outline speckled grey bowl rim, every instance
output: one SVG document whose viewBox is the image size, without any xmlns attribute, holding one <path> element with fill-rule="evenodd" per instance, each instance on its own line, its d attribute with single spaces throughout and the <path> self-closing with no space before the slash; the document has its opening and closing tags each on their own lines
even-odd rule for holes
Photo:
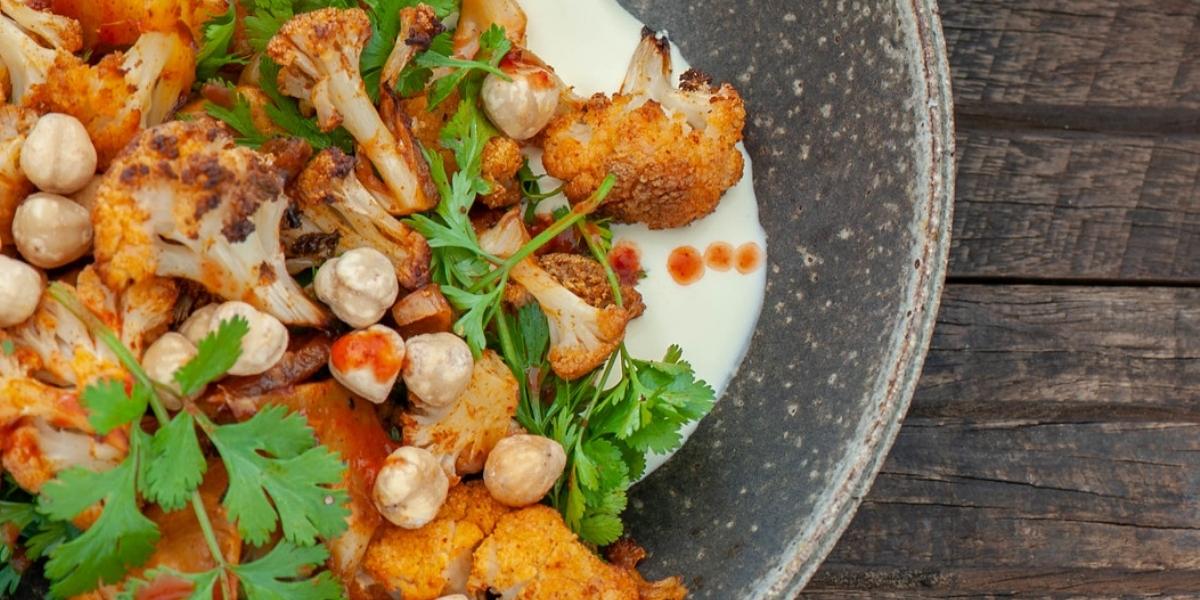
<svg viewBox="0 0 1200 600">
<path fill-rule="evenodd" d="M 901 0 L 911 6 L 911 13 L 901 17 L 914 18 L 920 53 L 920 80 L 926 88 L 915 92 L 925 100 L 927 131 L 920 137 L 928 156 L 926 211 L 921 261 L 909 306 L 914 312 L 901 338 L 902 342 L 887 378 L 878 412 L 868 423 L 863 445 L 856 461 L 844 465 L 839 484 L 826 489 L 815 518 L 789 551 L 780 557 L 780 564 L 757 583 L 754 596 L 765 598 L 790 598 L 800 593 L 845 531 L 883 464 L 903 422 L 920 376 L 935 324 L 948 263 L 954 196 L 955 170 L 955 131 L 951 78 L 943 31 L 936 0 Z"/>
</svg>

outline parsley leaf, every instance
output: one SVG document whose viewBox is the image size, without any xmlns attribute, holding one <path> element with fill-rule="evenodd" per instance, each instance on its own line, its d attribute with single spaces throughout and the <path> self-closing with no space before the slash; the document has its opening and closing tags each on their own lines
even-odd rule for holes
<svg viewBox="0 0 1200 600">
<path fill-rule="evenodd" d="M 217 427 L 209 434 L 229 474 L 229 487 L 223 502 L 231 520 L 236 522 L 241 535 L 253 545 L 260 546 L 267 542 L 279 522 L 285 540 L 304 545 L 313 543 L 316 536 L 334 537 L 346 527 L 346 491 L 327 487 L 340 482 L 344 466 L 335 454 L 317 444 L 303 416 L 288 413 L 282 406 L 271 406 L 262 410 L 247 422 Z"/>
<path fill-rule="evenodd" d="M 432 110 L 445 100 L 462 85 L 470 74 L 483 72 L 494 73 L 501 77 L 508 78 L 498 67 L 499 63 L 511 49 L 512 45 L 508 39 L 503 27 L 494 24 L 480 36 L 480 48 L 477 60 L 462 60 L 431 50 L 420 55 L 415 62 L 417 67 L 428 69 L 447 67 L 453 69 L 450 73 L 434 81 L 429 91 L 428 108 Z"/>
<path fill-rule="evenodd" d="M 233 319 L 221 321 L 216 330 L 205 336 L 197 345 L 197 354 L 174 374 L 174 379 L 179 385 L 183 396 L 190 396 L 225 374 L 236 362 L 242 353 L 242 340 L 249 332 L 249 325 L 247 319 L 236 315 Z"/>
<path fill-rule="evenodd" d="M 95 523 L 79 536 L 52 549 L 44 573 L 53 582 L 50 591 L 57 596 L 71 596 L 87 592 L 101 583 L 113 583 L 119 581 L 130 567 L 142 564 L 150 556 L 159 537 L 158 527 L 142 514 L 138 503 L 137 482 L 140 461 L 144 460 L 142 447 L 145 443 L 145 435 L 137 428 L 133 428 L 129 456 L 120 465 L 108 471 L 96 472 L 76 467 L 59 474 L 58 478 L 43 487 L 39 501 L 39 511 L 55 520 L 68 521 L 98 502 L 103 501 L 103 510 Z"/>
<path fill-rule="evenodd" d="M 232 64 L 245 64 L 246 60 L 238 56 L 230 54 L 229 49 L 236 27 L 236 0 L 230 0 L 227 12 L 210 20 L 203 25 L 201 46 L 196 55 L 196 72 L 195 81 L 202 82 L 215 78 L 222 67 Z"/>
<path fill-rule="evenodd" d="M 354 153 L 354 140 L 346 130 L 340 127 L 328 133 L 321 130 L 315 120 L 304 117 L 300 112 L 295 100 L 283 94 L 278 87 L 277 81 L 281 66 L 266 56 L 262 56 L 260 66 L 260 87 L 271 101 L 264 109 L 271 120 L 288 134 L 306 140 L 316 151 L 335 146 L 348 153 Z"/>
<path fill-rule="evenodd" d="M 168 511 L 177 510 L 185 506 L 202 481 L 206 468 L 206 463 L 197 438 L 194 419 L 188 411 L 181 411 L 164 426 L 158 429 L 152 437 L 144 470 L 142 490 L 144 495 Z"/>
<path fill-rule="evenodd" d="M 271 137 L 267 134 L 262 132 L 254 121 L 252 111 L 248 101 L 241 93 L 235 93 L 234 102 L 232 108 L 226 108 L 211 102 L 205 102 L 203 108 L 207 114 L 226 123 L 238 134 L 236 138 L 237 143 L 257 149 Z"/>
<path fill-rule="evenodd" d="M 146 411 L 149 400 L 149 391 L 142 385 L 133 383 L 131 392 L 127 392 L 127 383 L 119 379 L 112 378 L 100 380 L 89 385 L 81 393 L 81 402 L 89 411 L 89 422 L 102 436 L 141 417 Z"/>
<path fill-rule="evenodd" d="M 272 600 L 284 598 L 298 600 L 334 600 L 342 597 L 342 587 L 334 580 L 329 572 L 324 572 L 311 580 L 293 581 L 311 566 L 322 564 L 328 557 L 328 553 L 323 546 L 297 546 L 287 542 L 280 542 L 265 556 L 253 562 L 236 566 L 233 569 L 244 589 L 248 600 Z"/>
</svg>

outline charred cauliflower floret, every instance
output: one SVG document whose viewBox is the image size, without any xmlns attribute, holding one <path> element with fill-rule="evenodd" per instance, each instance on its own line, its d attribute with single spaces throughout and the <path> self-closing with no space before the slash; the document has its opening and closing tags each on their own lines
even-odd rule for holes
<svg viewBox="0 0 1200 600">
<path fill-rule="evenodd" d="M 0 247 L 13 242 L 11 226 L 17 206 L 34 188 L 20 167 L 20 153 L 27 134 L 37 121 L 37 116 L 33 111 L 13 105 L 1 105 L 0 110 Z"/>
<path fill-rule="evenodd" d="M 520 147 L 514 140 L 503 137 L 494 137 L 484 145 L 481 164 L 481 175 L 491 188 L 488 194 L 480 196 L 480 200 L 489 208 L 503 208 L 515 205 L 524 197 L 516 175 L 524 164 L 524 159 Z"/>
<path fill-rule="evenodd" d="M 399 11 L 400 28 L 392 50 L 384 64 L 381 74 L 382 80 L 394 88 L 399 76 L 404 68 L 417 53 L 427 49 L 435 36 L 444 31 L 444 26 L 428 4 L 419 4 L 414 7 L 405 7 Z"/>
<path fill-rule="evenodd" d="M 302 215 L 324 233 L 338 235 L 337 252 L 343 252 L 364 247 L 374 248 L 386 256 L 392 263 L 401 287 L 412 290 L 428 284 L 431 252 L 426 239 L 403 223 L 392 217 L 374 195 L 360 182 L 354 171 L 355 160 L 338 149 L 327 149 L 316 156 L 299 176 L 294 189 Z"/>
<path fill-rule="evenodd" d="M 28 96 L 32 88 L 46 82 L 52 70 L 56 73 L 84 64 L 66 48 L 59 48 L 50 43 L 43 45 L 6 12 L 0 15 L 0 62 L 4 63 L 11 90 L 8 96 L 10 102 L 17 104 L 28 104 Z"/>
<path fill-rule="evenodd" d="M 550 334 L 549 362 L 555 373 L 564 379 L 573 380 L 590 372 L 605 361 L 622 340 L 629 317 L 625 309 L 615 305 L 600 307 L 590 305 L 553 277 L 531 257 L 512 267 L 509 277 L 535 298 L 548 319 Z M 479 236 L 480 247 L 498 257 L 512 256 L 529 238 L 518 212 L 510 211 L 494 226 Z"/>
<path fill-rule="evenodd" d="M 636 584 L 624 570 L 604 562 L 579 541 L 566 525 L 558 513 L 549 507 L 538 505 L 507 514 L 500 519 L 494 531 L 475 552 L 468 588 L 470 594 L 494 593 L 513 600 L 535 600 L 563 598 L 582 600 L 637 600 L 639 596 Z"/>
<path fill-rule="evenodd" d="M 434 600 L 444 595 L 465 592 L 474 550 L 492 532 L 500 518 L 511 510 L 493 500 L 480 480 L 457 486 L 451 489 L 435 520 L 419 529 L 411 530 L 385 524 L 367 550 L 363 565 L 365 573 L 377 584 L 393 595 L 397 593 L 406 600 Z"/>
<path fill-rule="evenodd" d="M 77 60 L 68 65 L 55 68 L 53 77 L 33 89 L 26 103 L 40 112 L 59 112 L 74 116 L 84 124 L 96 149 L 99 167 L 103 170 L 139 131 L 164 122 L 175 110 L 190 88 L 194 78 L 195 54 L 191 41 L 184 32 L 145 32 L 128 51 L 110 53 L 93 66 Z"/>
<path fill-rule="evenodd" d="M 405 444 L 426 448 L 439 458 L 448 472 L 462 476 L 481 472 L 487 457 L 495 445 L 509 433 L 519 400 L 519 386 L 511 371 L 497 353 L 486 349 L 483 354 L 474 364 L 470 384 L 449 410 L 434 411 L 422 410 L 416 404 L 401 417 Z"/>
<path fill-rule="evenodd" d="M 372 104 L 359 70 L 359 60 L 364 45 L 371 36 L 371 26 L 366 13 L 360 9 L 327 8 L 295 16 L 289 20 L 270 41 L 267 48 L 268 55 L 282 66 L 279 76 L 279 88 L 289 95 L 312 103 L 316 110 L 319 125 L 326 131 L 342 125 L 350 132 L 378 171 L 390 194 L 385 209 L 394 214 L 409 214 L 431 208 L 438 200 L 428 187 L 427 168 L 419 150 L 407 132 L 390 130 Z"/>
<path fill-rule="evenodd" d="M 617 183 L 599 211 L 622 222 L 641 222 L 656 230 L 683 226 L 713 212 L 725 191 L 741 180 L 744 160 L 736 144 L 741 141 L 746 111 L 740 95 L 728 83 L 714 90 L 706 76 L 695 71 L 684 72 L 679 89 L 672 87 L 670 49 L 667 40 L 646 29 L 620 91 L 611 98 L 597 94 L 581 108 L 557 118 L 545 129 L 543 161 L 548 174 L 565 181 L 565 193 L 573 203 L 587 198 L 610 172 L 617 176 Z"/>
<path fill-rule="evenodd" d="M 141 133 L 112 165 L 99 187 L 97 207 L 93 215 L 95 230 L 95 255 L 99 272 L 109 286 L 120 292 L 152 276 L 183 278 L 200 283 L 211 293 L 228 300 L 242 300 L 288 324 L 318 326 L 327 323 L 328 315 L 287 275 L 280 237 L 280 222 L 287 207 L 281 175 L 261 153 L 235 145 L 233 138 L 211 118 L 185 122 L 173 121 Z"/>
</svg>

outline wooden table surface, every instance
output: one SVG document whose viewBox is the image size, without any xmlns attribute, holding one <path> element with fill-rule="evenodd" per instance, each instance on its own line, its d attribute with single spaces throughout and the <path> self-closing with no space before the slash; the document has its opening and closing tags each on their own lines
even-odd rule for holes
<svg viewBox="0 0 1200 600">
<path fill-rule="evenodd" d="M 851 526 L 805 593 L 814 597 L 865 598 L 1017 596 L 1044 597 L 1151 595 L 1200 595 L 1200 0 L 942 0 L 941 7 L 954 81 L 958 132 L 957 201 L 948 281 L 923 378 L 893 450 Z"/>
</svg>

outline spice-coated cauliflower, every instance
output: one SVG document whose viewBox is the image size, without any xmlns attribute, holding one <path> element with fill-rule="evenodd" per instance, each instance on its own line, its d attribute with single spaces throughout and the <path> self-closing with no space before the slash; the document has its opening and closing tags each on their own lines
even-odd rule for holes
<svg viewBox="0 0 1200 600">
<path fill-rule="evenodd" d="M 475 481 L 451 488 L 446 500 L 433 521 L 418 529 L 405 529 L 388 524 L 384 525 L 369 547 L 363 564 L 364 572 L 374 583 L 393 595 L 398 594 L 406 600 L 434 600 L 448 594 L 465 592 L 472 564 L 472 553 L 493 530 L 500 518 L 512 510 L 493 500 L 481 481 Z"/>
<path fill-rule="evenodd" d="M 639 595 L 636 583 L 624 570 L 604 562 L 576 538 L 556 511 L 546 506 L 536 505 L 502 516 L 492 533 L 475 552 L 468 587 L 469 594 L 493 593 L 516 600 L 547 600 L 561 598 L 571 598 L 579 600 L 638 600 Z"/>
<path fill-rule="evenodd" d="M 280 236 L 280 223 L 289 202 L 283 192 L 283 177 L 267 157 L 245 147 L 236 146 L 230 134 L 216 122 L 208 118 L 185 122 L 173 121 L 140 133 L 104 176 L 97 194 L 97 207 L 93 215 L 97 267 L 106 284 L 119 291 L 154 276 L 183 278 L 203 284 L 209 292 L 226 299 L 244 301 L 290 325 L 321 326 L 330 318 L 287 274 Z"/>
<path fill-rule="evenodd" d="M 728 83 L 714 90 L 708 77 L 692 69 L 682 75 L 679 89 L 672 87 L 670 49 L 667 40 L 646 29 L 620 91 L 610 98 L 597 94 L 581 107 L 554 120 L 545 130 L 543 162 L 548 174 L 565 181 L 565 193 L 573 203 L 586 199 L 611 172 L 618 181 L 599 211 L 623 222 L 641 222 L 654 229 L 678 228 L 713 212 L 725 191 L 741 180 L 745 160 L 736 145 L 741 139 L 746 115 L 742 98 Z"/>
</svg>

